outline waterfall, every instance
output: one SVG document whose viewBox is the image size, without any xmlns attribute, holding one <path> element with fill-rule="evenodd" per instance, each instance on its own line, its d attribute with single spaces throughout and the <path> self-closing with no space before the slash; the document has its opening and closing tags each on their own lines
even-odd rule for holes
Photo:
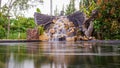
<svg viewBox="0 0 120 68">
<path fill-rule="evenodd" d="M 54 22 L 52 26 L 49 30 L 48 32 L 49 40 L 50 41 L 65 41 L 66 39 L 66 38 L 74 36 L 74 32 L 75 32 L 74 28 L 75 28 L 73 23 L 68 20 L 67 17 L 63 16 L 60 17 Z"/>
<path fill-rule="evenodd" d="M 61 17 L 55 22 L 54 23 L 54 24 L 52 28 L 50 29 L 49 30 L 48 34 L 50 38 L 49 41 L 61 41 L 65 40 L 65 39 L 67 35 L 66 34 L 65 23 L 63 22 L 63 18 Z"/>
</svg>

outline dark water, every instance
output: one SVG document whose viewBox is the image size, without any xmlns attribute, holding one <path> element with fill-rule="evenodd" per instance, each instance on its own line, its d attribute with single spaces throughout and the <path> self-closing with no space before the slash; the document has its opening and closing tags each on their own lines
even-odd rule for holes
<svg viewBox="0 0 120 68">
<path fill-rule="evenodd" d="M 120 44 L 118 43 L 104 43 L 86 42 L 38 42 L 40 43 L 36 42 L 38 43 L 0 43 L 0 68 L 120 68 Z"/>
</svg>

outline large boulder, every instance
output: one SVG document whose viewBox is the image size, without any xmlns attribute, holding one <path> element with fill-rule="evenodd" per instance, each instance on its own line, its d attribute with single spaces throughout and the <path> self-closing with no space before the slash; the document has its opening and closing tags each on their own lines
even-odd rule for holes
<svg viewBox="0 0 120 68">
<path fill-rule="evenodd" d="M 35 12 L 34 15 L 35 23 L 38 25 L 43 25 L 46 30 L 48 28 L 46 27 L 50 27 L 49 26 L 55 17 L 56 16 L 51 16 L 39 13 Z"/>
<path fill-rule="evenodd" d="M 75 27 L 79 27 L 81 31 L 82 29 L 82 25 L 85 20 L 85 14 L 82 12 L 78 11 L 72 14 L 67 16 L 68 19 L 74 23 Z"/>
</svg>

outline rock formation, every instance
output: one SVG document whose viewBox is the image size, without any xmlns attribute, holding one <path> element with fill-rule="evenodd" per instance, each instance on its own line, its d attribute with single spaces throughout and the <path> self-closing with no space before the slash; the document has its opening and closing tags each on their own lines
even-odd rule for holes
<svg viewBox="0 0 120 68">
<path fill-rule="evenodd" d="M 86 18 L 86 15 L 82 12 L 81 12 L 78 11 L 70 15 L 66 16 L 62 16 L 58 17 L 56 16 L 51 16 L 38 13 L 35 13 L 34 15 L 36 24 L 39 25 L 43 25 L 45 30 L 48 35 L 48 38 L 53 40 L 54 39 L 58 38 L 58 40 L 62 39 L 63 40 L 69 40 L 67 39 L 72 40 L 78 38 L 84 40 L 84 39 L 87 40 L 92 39 L 91 37 L 93 29 L 93 24 L 92 20 L 93 20 L 97 13 L 97 11 L 93 11 L 93 13 L 92 13 L 90 18 Z M 78 32 L 82 32 L 83 34 L 83 36 L 79 35 L 80 37 L 81 38 L 77 37 L 76 37 Z"/>
</svg>

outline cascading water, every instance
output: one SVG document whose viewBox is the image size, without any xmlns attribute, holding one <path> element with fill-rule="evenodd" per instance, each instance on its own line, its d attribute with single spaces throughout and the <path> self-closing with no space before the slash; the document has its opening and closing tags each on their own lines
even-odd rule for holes
<svg viewBox="0 0 120 68">
<path fill-rule="evenodd" d="M 60 41 L 65 40 L 66 35 L 67 37 L 66 32 L 65 25 L 63 21 L 62 22 L 62 18 L 61 18 L 57 20 L 54 24 L 52 28 L 50 29 L 48 35 L 49 33 L 49 39 L 50 37 L 49 41 Z"/>
<path fill-rule="evenodd" d="M 60 17 L 60 18 L 55 21 L 57 22 L 54 22 L 54 23 L 52 27 L 53 28 L 50 28 L 48 32 L 49 40 L 50 41 L 62 41 L 66 40 L 66 38 L 70 35 L 68 35 L 70 31 L 72 34 L 71 30 L 71 26 L 73 30 L 73 26 L 72 27 L 70 23 L 72 22 L 69 22 L 67 18 L 65 17 Z M 73 31 L 73 32 L 74 32 L 75 31 Z"/>
</svg>

